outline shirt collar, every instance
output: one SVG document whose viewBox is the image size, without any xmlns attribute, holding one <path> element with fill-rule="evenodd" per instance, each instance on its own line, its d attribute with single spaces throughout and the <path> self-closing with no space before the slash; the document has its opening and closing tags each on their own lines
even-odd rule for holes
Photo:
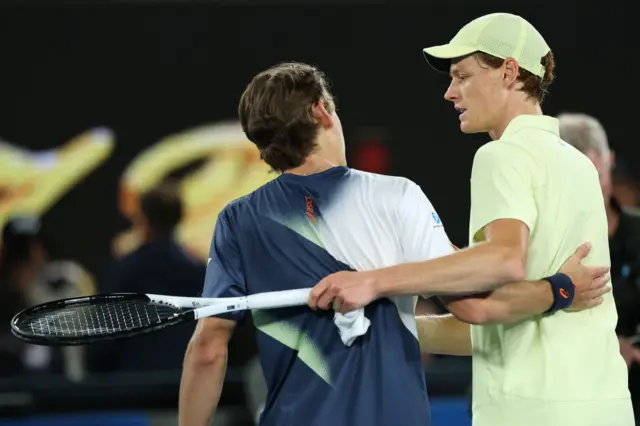
<svg viewBox="0 0 640 426">
<path fill-rule="evenodd" d="M 559 137 L 559 122 L 557 118 L 544 115 L 519 115 L 512 119 L 511 121 L 507 126 L 500 139 L 507 139 L 511 136 L 513 136 L 520 131 L 525 129 L 538 130 L 549 132 Z"/>
</svg>

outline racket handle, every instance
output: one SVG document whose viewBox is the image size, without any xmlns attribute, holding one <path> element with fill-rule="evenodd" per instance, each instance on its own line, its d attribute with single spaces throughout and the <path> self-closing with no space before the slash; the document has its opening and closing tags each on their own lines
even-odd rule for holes
<svg viewBox="0 0 640 426">
<path fill-rule="evenodd" d="M 306 305 L 307 303 L 311 288 L 305 288 L 301 289 L 287 290 L 282 291 L 266 292 L 247 296 L 247 300 L 249 309 L 259 309 L 280 308 Z"/>
<path fill-rule="evenodd" d="M 306 305 L 311 288 L 299 289 L 280 291 L 258 293 L 244 297 L 237 297 L 218 300 L 224 303 L 217 303 L 193 310 L 194 319 L 206 317 L 234 311 L 258 309 L 272 309 Z"/>
</svg>

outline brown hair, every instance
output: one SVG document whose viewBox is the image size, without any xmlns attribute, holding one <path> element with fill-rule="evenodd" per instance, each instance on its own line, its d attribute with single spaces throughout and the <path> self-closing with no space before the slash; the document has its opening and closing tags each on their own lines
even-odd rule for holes
<svg viewBox="0 0 640 426">
<path fill-rule="evenodd" d="M 541 64 L 544 66 L 545 70 L 544 76 L 541 78 L 522 68 L 521 67 L 517 79 L 523 83 L 521 90 L 531 97 L 535 98 L 538 102 L 542 103 L 545 97 L 548 93 L 548 87 L 553 83 L 555 63 L 553 54 L 550 50 L 541 60 Z M 481 62 L 490 67 L 496 69 L 503 65 L 505 60 L 483 52 L 476 52 L 477 57 Z"/>
<path fill-rule="evenodd" d="M 141 197 L 140 206 L 142 215 L 146 220 L 150 231 L 154 236 L 170 235 L 181 220 L 183 215 L 183 207 L 177 184 L 172 181 L 168 180 L 144 193 Z"/>
<path fill-rule="evenodd" d="M 320 101 L 324 101 L 325 108 L 331 113 L 335 109 L 334 102 L 323 73 L 313 66 L 295 62 L 289 62 L 274 66 L 256 75 L 248 85 L 239 102 L 238 113 L 243 130 L 248 139 L 257 145 L 263 160 L 275 170 L 281 172 L 300 166 L 316 147 L 315 141 L 318 130 L 318 124 L 312 113 L 312 107 Z"/>
</svg>

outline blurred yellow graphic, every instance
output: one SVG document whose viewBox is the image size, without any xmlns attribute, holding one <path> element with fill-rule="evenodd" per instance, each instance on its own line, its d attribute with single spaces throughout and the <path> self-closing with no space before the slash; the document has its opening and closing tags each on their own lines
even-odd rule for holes
<svg viewBox="0 0 640 426">
<path fill-rule="evenodd" d="M 0 141 L 0 229 L 4 226 L 9 217 L 14 214 L 27 214 L 41 216 L 87 175 L 93 171 L 109 157 L 115 144 L 115 137 L 110 129 L 101 127 L 88 130 L 59 147 L 52 150 L 32 151 L 16 145 Z"/>
<path fill-rule="evenodd" d="M 276 177 L 260 158 L 258 150 L 246 138 L 238 122 L 221 122 L 200 127 L 169 136 L 139 154 L 127 168 L 120 182 L 120 211 L 134 223 L 139 210 L 139 200 L 141 195 L 174 173 L 194 164 L 200 165 L 180 179 L 179 184 L 185 215 L 177 230 L 176 239 L 193 254 L 203 260 L 207 259 L 212 234 L 218 214 L 228 202 L 251 192 Z M 140 232 L 134 226 L 116 237 L 113 243 L 114 256 L 120 257 L 137 248 L 141 242 Z"/>
</svg>

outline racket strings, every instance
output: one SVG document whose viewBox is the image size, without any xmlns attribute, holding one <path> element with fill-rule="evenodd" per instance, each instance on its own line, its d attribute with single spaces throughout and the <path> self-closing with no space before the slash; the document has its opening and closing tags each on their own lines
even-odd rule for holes
<svg viewBox="0 0 640 426">
<path fill-rule="evenodd" d="M 34 336 L 53 337 L 70 337 L 103 336 L 148 327 L 161 322 L 179 312 L 179 308 L 166 305 L 158 305 L 143 301 L 119 301 L 112 303 L 70 306 L 63 309 L 51 312 L 37 312 L 23 318 L 16 324 L 17 328 Z"/>
</svg>

